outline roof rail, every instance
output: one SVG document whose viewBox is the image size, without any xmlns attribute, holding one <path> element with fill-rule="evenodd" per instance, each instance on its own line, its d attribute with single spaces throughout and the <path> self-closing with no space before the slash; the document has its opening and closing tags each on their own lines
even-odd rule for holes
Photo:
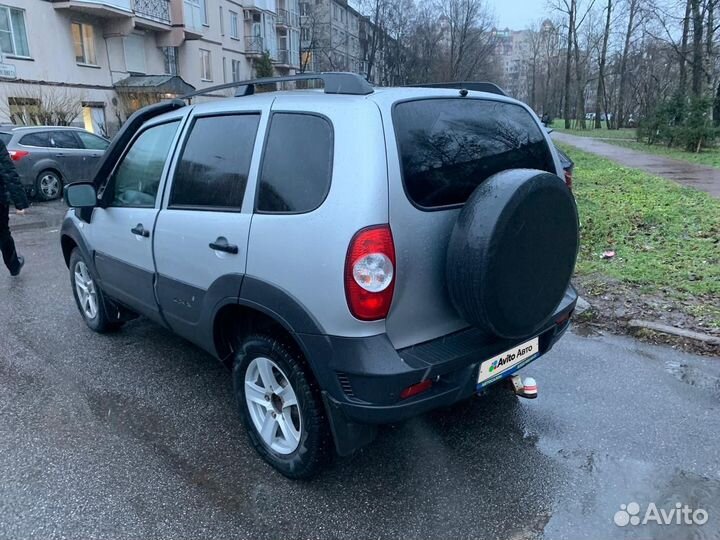
<svg viewBox="0 0 720 540">
<path fill-rule="evenodd" d="M 497 84 L 491 82 L 475 81 L 465 81 L 463 82 L 452 82 L 434 83 L 414 84 L 409 86 L 413 87 L 434 88 L 462 89 L 497 94 L 497 95 L 508 96 Z"/>
<path fill-rule="evenodd" d="M 209 94 L 216 91 L 232 88 L 237 88 L 235 97 L 241 97 L 254 94 L 256 85 L 266 85 L 284 82 L 306 81 L 313 80 L 322 80 L 324 84 L 324 93 L 329 94 L 362 95 L 367 95 L 374 92 L 372 85 L 365 79 L 358 74 L 347 72 L 326 72 L 324 73 L 306 73 L 295 75 L 254 79 L 250 80 L 233 82 L 202 89 L 184 95 L 179 99 L 186 99 Z"/>
</svg>

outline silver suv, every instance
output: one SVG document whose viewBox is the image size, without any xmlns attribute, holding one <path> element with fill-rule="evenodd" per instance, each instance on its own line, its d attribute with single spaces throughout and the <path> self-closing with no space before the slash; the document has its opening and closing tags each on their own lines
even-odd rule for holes
<svg viewBox="0 0 720 540">
<path fill-rule="evenodd" d="M 189 105 L 177 100 L 137 111 L 113 141 L 93 183 L 69 185 L 64 193 L 70 209 L 62 227 L 61 243 L 77 305 L 89 328 L 99 332 L 114 330 L 139 314 L 165 326 L 219 358 L 232 370 L 239 411 L 252 443 L 263 458 L 289 478 L 307 477 L 317 471 L 335 451 L 343 456 L 372 441 L 379 424 L 396 422 L 468 398 L 503 379 L 518 381 L 515 372 L 548 351 L 567 328 L 577 297 L 570 283 L 578 247 L 578 218 L 573 196 L 561 178 L 562 166 L 537 117 L 526 105 L 498 94 L 445 88 L 375 88 L 352 74 L 302 75 L 273 81 L 323 79 L 325 89 L 254 93 L 256 81 L 247 81 L 235 98 Z"/>
</svg>

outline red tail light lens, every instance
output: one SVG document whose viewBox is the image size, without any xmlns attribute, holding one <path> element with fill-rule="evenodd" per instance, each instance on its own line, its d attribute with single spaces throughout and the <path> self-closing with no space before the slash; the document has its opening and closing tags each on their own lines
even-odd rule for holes
<svg viewBox="0 0 720 540">
<path fill-rule="evenodd" d="M 565 169 L 564 172 L 564 176 L 565 182 L 568 188 L 572 190 L 573 184 L 573 173 L 572 169 Z"/>
<path fill-rule="evenodd" d="M 353 316 L 360 320 L 371 321 L 385 318 L 389 311 L 393 296 L 395 279 L 395 249 L 389 225 L 385 224 L 365 228 L 357 232 L 350 242 L 345 263 L 345 289 L 348 306 Z"/>
<path fill-rule="evenodd" d="M 400 399 L 406 399 L 414 396 L 424 392 L 428 390 L 432 387 L 432 379 L 427 379 L 421 382 L 410 386 L 404 389 L 400 394 Z"/>
<path fill-rule="evenodd" d="M 12 160 L 14 161 L 18 161 L 30 154 L 29 153 L 28 151 L 18 150 L 9 150 L 9 154 Z"/>
</svg>

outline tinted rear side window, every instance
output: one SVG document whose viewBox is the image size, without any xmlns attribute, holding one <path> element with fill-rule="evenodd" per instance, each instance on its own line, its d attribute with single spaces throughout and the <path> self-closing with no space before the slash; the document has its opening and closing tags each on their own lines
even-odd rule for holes
<svg viewBox="0 0 720 540">
<path fill-rule="evenodd" d="M 50 141 L 50 136 L 49 132 L 39 132 L 25 135 L 19 140 L 19 144 L 26 146 L 41 147 L 47 148 L 52 146 L 52 143 Z"/>
<path fill-rule="evenodd" d="M 256 114 L 239 114 L 223 116 L 199 117 L 193 124 L 175 174 L 170 202 L 170 207 L 199 207 L 240 209 L 243 201 L 260 115 Z"/>
<path fill-rule="evenodd" d="M 432 99 L 399 103 L 394 107 L 393 118 L 400 153 L 402 174 L 406 192 L 411 201 L 420 207 L 431 208 L 463 204 L 480 183 L 497 172 L 513 168 L 533 168 L 555 173 L 554 162 L 542 132 L 529 113 L 522 106 L 497 101 L 460 98 Z"/>
<path fill-rule="evenodd" d="M 263 212 L 286 213 L 300 213 L 312 211 L 321 205 L 327 194 L 331 182 L 333 153 L 333 131 L 330 122 L 323 117 L 307 114 L 285 113 L 275 113 L 272 117 L 264 155 L 258 191 L 257 210 Z"/>
<path fill-rule="evenodd" d="M 1 141 L 6 145 L 9 143 L 12 138 L 12 134 L 8 133 L 0 133 L 0 141 Z"/>
</svg>

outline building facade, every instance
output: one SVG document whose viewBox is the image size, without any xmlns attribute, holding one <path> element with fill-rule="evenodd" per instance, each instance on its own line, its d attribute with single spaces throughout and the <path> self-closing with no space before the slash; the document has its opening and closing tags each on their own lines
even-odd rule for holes
<svg viewBox="0 0 720 540">
<path fill-rule="evenodd" d="M 374 26 L 369 19 L 358 12 L 345 0 L 301 0 L 299 6 L 300 13 L 301 49 L 301 71 L 350 71 L 368 78 L 369 64 L 373 63 L 373 70 L 369 77 L 373 83 L 380 84 L 383 65 L 383 54 L 382 43 L 374 38 Z"/>
<path fill-rule="evenodd" d="M 300 22 L 298 0 L 0 0 L 0 122 L 19 124 L 45 123 L 50 119 L 63 118 L 78 110 L 73 122 L 99 134 L 111 135 L 133 110 L 145 103 L 174 97 L 187 91 L 253 77 L 256 63 L 267 53 L 277 74 L 292 74 L 300 65 Z"/>
</svg>

